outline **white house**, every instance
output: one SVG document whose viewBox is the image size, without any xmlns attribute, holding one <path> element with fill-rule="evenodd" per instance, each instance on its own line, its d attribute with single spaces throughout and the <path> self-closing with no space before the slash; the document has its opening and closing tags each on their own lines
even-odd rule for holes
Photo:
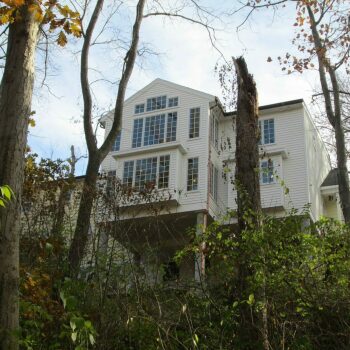
<svg viewBox="0 0 350 350">
<path fill-rule="evenodd" d="M 170 249 L 163 248 L 163 261 L 184 244 L 183 234 L 185 225 L 193 226 L 197 223 L 205 225 L 212 220 L 224 216 L 228 210 L 236 210 L 236 192 L 232 183 L 235 165 L 235 114 L 224 112 L 218 97 L 161 79 L 156 79 L 125 101 L 121 132 L 118 136 L 112 149 L 102 164 L 102 171 L 117 177 L 124 185 L 139 191 L 151 187 L 164 196 L 160 202 L 168 204 L 158 208 L 157 215 L 171 228 L 157 234 L 160 242 Z M 294 100 L 260 107 L 259 123 L 261 130 L 260 161 L 261 198 L 264 211 L 276 216 L 283 216 L 292 208 L 300 210 L 306 205 L 310 204 L 310 218 L 315 221 L 322 215 L 341 219 L 337 182 L 331 167 L 328 153 L 314 125 L 303 100 Z M 145 232 L 148 242 L 156 234 L 145 229 L 145 221 L 150 215 L 141 199 L 124 203 L 120 219 L 138 226 L 133 240 L 141 242 L 143 237 L 141 232 Z M 103 117 L 101 121 L 107 135 L 112 125 L 112 114 Z"/>
</svg>

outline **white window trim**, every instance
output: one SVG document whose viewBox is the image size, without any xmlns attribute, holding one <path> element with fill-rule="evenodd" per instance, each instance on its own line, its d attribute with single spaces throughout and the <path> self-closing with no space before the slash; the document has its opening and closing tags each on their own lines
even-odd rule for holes
<svg viewBox="0 0 350 350">
<path fill-rule="evenodd" d="M 160 157 L 165 156 L 169 156 L 169 172 L 168 187 L 164 187 L 160 189 L 159 190 L 167 190 L 170 188 L 171 170 L 171 154 L 161 154 L 156 156 L 157 158 L 156 180 L 156 183 L 154 187 L 154 188 L 158 190 L 158 186 L 159 176 Z M 149 157 L 133 159 L 125 160 L 123 163 L 123 168 L 122 179 L 124 179 L 124 166 L 125 162 L 132 161 L 134 162 L 132 180 L 132 188 L 135 188 L 136 170 L 136 165 L 138 160 L 148 159 L 150 158 L 154 158 L 156 157 L 149 156 Z M 124 185 L 124 182 L 121 183 Z"/>
<path fill-rule="evenodd" d="M 191 107 L 188 112 L 188 130 L 187 134 L 188 140 L 196 140 L 200 139 L 201 135 L 201 107 L 199 106 L 195 107 Z M 199 129 L 198 136 L 191 138 L 190 137 L 190 133 L 191 115 L 191 111 L 192 109 L 196 109 L 198 108 L 199 110 Z"/>
<path fill-rule="evenodd" d="M 272 146 L 276 144 L 276 120 L 273 116 L 273 118 L 269 117 L 265 117 L 263 118 L 259 118 L 258 122 L 258 126 L 259 128 L 259 123 L 261 123 L 262 127 L 258 129 L 260 129 L 260 137 L 259 146 Z M 268 121 L 266 120 L 273 120 L 274 122 L 274 142 L 272 143 L 263 143 L 264 137 L 264 129 L 263 125 L 264 121 Z"/>
</svg>

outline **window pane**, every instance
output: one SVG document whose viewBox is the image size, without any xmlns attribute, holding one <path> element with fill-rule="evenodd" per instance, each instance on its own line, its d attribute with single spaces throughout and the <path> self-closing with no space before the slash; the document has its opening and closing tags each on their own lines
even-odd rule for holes
<svg viewBox="0 0 350 350">
<path fill-rule="evenodd" d="M 156 182 L 157 166 L 157 157 L 152 157 L 154 158 L 149 158 L 136 161 L 135 182 L 135 189 L 140 191 L 142 190 L 147 186 L 154 186 Z"/>
<path fill-rule="evenodd" d="M 190 117 L 189 134 L 189 138 L 192 138 L 199 137 L 200 118 L 200 108 L 193 108 L 191 109 L 190 110 Z"/>
<path fill-rule="evenodd" d="M 211 162 L 210 165 L 210 173 L 209 192 L 213 197 L 216 201 L 217 200 L 218 188 L 218 170 Z"/>
<path fill-rule="evenodd" d="M 173 97 L 175 98 L 169 98 L 168 103 L 168 107 L 174 107 L 178 106 L 178 97 Z"/>
<path fill-rule="evenodd" d="M 118 133 L 114 143 L 112 147 L 112 151 L 118 151 L 120 150 L 121 136 L 121 131 L 119 132 Z"/>
<path fill-rule="evenodd" d="M 164 114 L 162 115 L 155 116 L 149 117 L 147 117 L 145 123 L 144 145 L 144 146 L 162 143 L 164 142 L 165 122 L 165 116 Z"/>
<path fill-rule="evenodd" d="M 164 96 L 160 96 L 152 98 L 147 99 L 147 111 L 151 111 L 155 110 L 162 109 L 166 108 L 166 102 L 167 100 L 165 94 Z"/>
<path fill-rule="evenodd" d="M 174 113 L 168 113 L 167 126 L 167 131 L 166 142 L 176 141 L 177 122 L 177 112 L 172 112 Z"/>
<path fill-rule="evenodd" d="M 169 187 L 169 182 L 170 162 L 170 155 L 165 155 L 167 156 L 160 156 L 159 161 L 159 173 L 158 188 L 160 189 Z"/>
<path fill-rule="evenodd" d="M 141 117 L 140 119 L 136 119 L 134 120 L 133 137 L 132 144 L 132 148 L 141 147 L 142 143 L 142 138 L 143 124 L 143 120 Z"/>
<path fill-rule="evenodd" d="M 123 184 L 129 187 L 132 187 L 133 179 L 134 161 L 125 161 L 124 164 L 123 180 Z"/>
<path fill-rule="evenodd" d="M 198 158 L 192 158 L 188 159 L 188 167 L 187 186 L 187 191 L 197 190 L 198 188 Z"/>
<path fill-rule="evenodd" d="M 275 182 L 274 181 L 274 170 L 273 161 L 269 160 L 267 161 L 262 161 L 261 164 L 261 180 L 263 184 L 267 184 Z"/>
<path fill-rule="evenodd" d="M 145 104 L 143 103 L 144 104 L 139 104 L 135 105 L 135 114 L 143 113 L 144 111 Z"/>
<path fill-rule="evenodd" d="M 274 143 L 275 142 L 274 127 L 274 119 L 270 119 L 268 120 L 264 120 L 264 128 L 263 132 L 264 136 L 264 144 Z"/>
</svg>

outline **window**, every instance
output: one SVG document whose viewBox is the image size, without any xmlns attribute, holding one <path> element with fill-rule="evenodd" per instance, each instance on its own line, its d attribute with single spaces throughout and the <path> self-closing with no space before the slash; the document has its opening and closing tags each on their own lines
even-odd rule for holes
<svg viewBox="0 0 350 350">
<path fill-rule="evenodd" d="M 123 184 L 127 186 L 128 187 L 132 187 L 133 181 L 134 165 L 134 161 L 125 161 L 124 164 L 123 180 Z"/>
<path fill-rule="evenodd" d="M 261 176 L 261 183 L 264 184 L 269 184 L 274 182 L 274 168 L 273 161 L 269 159 L 269 160 L 266 161 L 262 161 L 260 166 Z"/>
<path fill-rule="evenodd" d="M 211 162 L 210 167 L 210 182 L 209 193 L 211 194 L 215 201 L 217 201 L 218 191 L 218 170 Z"/>
<path fill-rule="evenodd" d="M 144 146 L 152 145 L 155 144 L 164 143 L 165 118 L 165 114 L 161 114 L 163 115 L 151 116 L 153 117 L 147 117 L 145 120 L 144 143 Z"/>
<path fill-rule="evenodd" d="M 156 97 L 147 99 L 147 111 L 150 111 L 162 109 L 166 108 L 166 96 L 160 96 Z"/>
<path fill-rule="evenodd" d="M 188 161 L 188 165 L 187 184 L 187 191 L 191 191 L 199 189 L 198 188 L 198 158 L 189 158 Z"/>
<path fill-rule="evenodd" d="M 170 155 L 166 155 L 164 156 L 160 156 L 159 161 L 159 170 L 158 183 L 158 187 L 159 189 L 168 188 L 169 186 L 169 182 L 170 162 Z"/>
<path fill-rule="evenodd" d="M 171 107 L 177 107 L 178 105 L 178 97 L 172 97 L 174 98 L 169 98 L 168 101 L 168 105 L 169 109 Z"/>
<path fill-rule="evenodd" d="M 176 141 L 177 122 L 177 112 L 171 112 L 173 113 L 168 113 L 167 123 L 167 127 L 166 142 Z"/>
<path fill-rule="evenodd" d="M 260 144 L 268 144 L 275 143 L 275 134 L 274 123 L 274 119 L 269 119 L 260 121 L 259 122 L 260 136 L 261 136 L 260 140 Z"/>
<path fill-rule="evenodd" d="M 141 147 L 142 143 L 143 124 L 143 118 L 139 118 L 141 119 L 135 119 L 134 122 L 133 133 L 132 148 Z"/>
<path fill-rule="evenodd" d="M 134 121 L 133 135 L 132 144 L 132 148 L 157 144 L 174 141 L 176 140 L 177 124 L 177 112 L 168 113 L 167 118 L 165 114 L 136 119 Z"/>
<path fill-rule="evenodd" d="M 118 151 L 120 150 L 121 138 L 121 131 L 119 131 L 114 142 L 112 147 L 112 151 Z"/>
<path fill-rule="evenodd" d="M 156 184 L 157 168 L 157 157 L 153 157 L 151 158 L 144 159 L 138 160 L 136 161 L 135 180 L 135 189 L 139 191 L 143 189 L 148 185 L 155 186 Z"/>
<path fill-rule="evenodd" d="M 131 188 L 134 184 L 135 189 L 139 191 L 143 190 L 145 187 L 150 186 L 154 187 L 158 182 L 158 188 L 161 189 L 168 188 L 169 184 L 170 168 L 170 155 L 164 155 L 164 156 L 141 159 L 134 161 L 125 161 L 124 165 L 123 184 Z M 136 167 L 133 166 L 136 162 Z"/>
<path fill-rule="evenodd" d="M 189 134 L 189 139 L 199 137 L 200 118 L 200 108 L 194 108 L 190 109 L 190 117 Z"/>
<path fill-rule="evenodd" d="M 213 145 L 214 145 L 217 150 L 219 146 L 219 125 L 218 120 L 214 117 L 212 117 L 211 122 L 211 141 Z"/>
<path fill-rule="evenodd" d="M 137 114 L 144 113 L 144 109 L 145 105 L 144 103 L 140 104 L 135 105 L 135 114 Z"/>
</svg>

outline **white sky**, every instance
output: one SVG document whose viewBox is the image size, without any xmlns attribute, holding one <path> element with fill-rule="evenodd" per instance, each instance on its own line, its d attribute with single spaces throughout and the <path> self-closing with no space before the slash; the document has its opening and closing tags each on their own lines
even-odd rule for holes
<svg viewBox="0 0 350 350">
<path fill-rule="evenodd" d="M 224 30 L 217 32 L 217 45 L 225 57 L 244 55 L 250 71 L 256 79 L 259 95 L 260 105 L 300 98 L 304 98 L 308 103 L 317 81 L 317 76 L 314 71 L 306 74 L 283 74 L 277 62 L 267 63 L 267 56 L 274 58 L 292 50 L 294 26 L 293 8 L 273 15 L 271 11 L 262 11 L 237 34 L 236 27 L 242 20 L 242 15 L 233 17 Z M 220 97 L 221 91 L 217 76 L 214 71 L 215 64 L 223 61 L 217 51 L 212 47 L 207 33 L 202 27 L 179 20 L 170 21 L 160 17 L 152 17 L 144 20 L 141 32 L 141 40 L 159 54 L 141 58 L 133 73 L 127 92 L 127 97 L 158 77 L 213 94 Z M 70 146 L 75 145 L 77 156 L 87 154 L 81 118 L 82 112 L 82 101 L 79 78 L 79 56 L 72 53 L 78 49 L 79 43 L 63 48 L 55 48 L 51 58 L 55 65 L 55 70 L 50 70 L 51 74 L 47 81 L 54 96 L 45 88 L 41 88 L 38 81 L 32 107 L 36 112 L 36 127 L 30 129 L 29 144 L 33 151 L 44 157 L 59 158 L 64 159 L 68 157 Z M 106 49 L 99 48 L 90 57 L 91 66 L 102 71 L 111 80 L 117 80 L 120 72 L 120 52 L 110 47 Z M 114 106 L 117 86 L 104 82 L 97 83 L 94 91 L 96 106 L 95 117 Z M 130 23 L 133 18 L 133 12 L 124 12 L 115 19 L 120 25 L 120 30 L 130 31 Z M 78 174 L 84 173 L 86 161 L 82 160 L 77 167 Z"/>
</svg>

